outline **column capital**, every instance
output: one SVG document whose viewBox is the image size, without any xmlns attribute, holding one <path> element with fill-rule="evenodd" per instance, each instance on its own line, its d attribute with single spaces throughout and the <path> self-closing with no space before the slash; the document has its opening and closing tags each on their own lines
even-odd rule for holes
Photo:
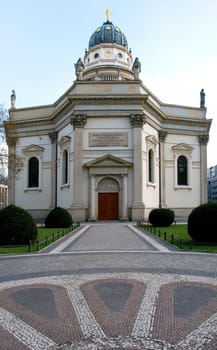
<svg viewBox="0 0 217 350">
<path fill-rule="evenodd" d="M 169 132 L 163 131 L 160 130 L 158 133 L 160 142 L 165 142 L 166 137 L 168 133 Z"/>
<path fill-rule="evenodd" d="M 51 141 L 51 143 L 55 143 L 57 140 L 57 134 L 59 134 L 55 131 L 53 132 L 52 132 L 48 134 Z"/>
<path fill-rule="evenodd" d="M 143 126 L 146 122 L 146 117 L 144 113 L 140 114 L 132 114 L 130 117 L 130 122 L 133 128 L 142 128 Z"/>
<path fill-rule="evenodd" d="M 8 136 L 7 134 L 6 139 L 7 143 L 9 147 L 15 147 L 17 143 L 18 139 L 18 137 L 14 136 Z"/>
<path fill-rule="evenodd" d="M 207 144 L 209 140 L 209 135 L 205 134 L 204 135 L 200 135 L 198 136 L 199 138 L 199 143 L 202 144 Z"/>
<path fill-rule="evenodd" d="M 73 124 L 74 129 L 77 128 L 84 128 L 85 125 L 87 121 L 87 119 L 86 115 L 82 114 L 74 114 L 73 116 L 72 114 L 71 121 L 72 126 Z"/>
</svg>

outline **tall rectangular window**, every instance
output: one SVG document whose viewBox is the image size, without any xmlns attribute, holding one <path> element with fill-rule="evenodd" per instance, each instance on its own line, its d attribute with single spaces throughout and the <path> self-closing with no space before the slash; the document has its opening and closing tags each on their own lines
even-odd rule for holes
<svg viewBox="0 0 217 350">
<path fill-rule="evenodd" d="M 177 161 L 178 181 L 178 185 L 188 185 L 187 172 L 187 160 L 185 156 L 179 156 L 178 160 Z"/>
<path fill-rule="evenodd" d="M 153 183 L 154 181 L 154 154 L 152 149 L 150 149 L 148 153 L 148 181 Z"/>
<path fill-rule="evenodd" d="M 39 162 L 37 158 L 35 157 L 33 157 L 29 159 L 28 168 L 28 187 L 38 187 L 39 185 Z"/>
<path fill-rule="evenodd" d="M 64 150 L 63 155 L 63 184 L 67 184 L 68 182 L 68 151 L 66 150 Z"/>
</svg>

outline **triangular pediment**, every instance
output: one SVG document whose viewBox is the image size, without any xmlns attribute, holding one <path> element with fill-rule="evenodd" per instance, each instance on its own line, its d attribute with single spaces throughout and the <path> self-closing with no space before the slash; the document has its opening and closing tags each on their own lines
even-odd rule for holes
<svg viewBox="0 0 217 350">
<path fill-rule="evenodd" d="M 34 144 L 30 144 L 32 145 L 29 145 L 22 149 L 22 152 L 25 154 L 40 154 L 44 152 L 44 148 L 40 146 Z"/>
<path fill-rule="evenodd" d="M 89 168 L 94 167 L 132 167 L 133 165 L 133 164 L 129 162 L 118 157 L 113 156 L 113 155 L 108 154 L 101 157 L 97 158 L 85 164 L 85 166 Z"/>
<path fill-rule="evenodd" d="M 179 143 L 181 144 L 178 144 L 172 147 L 174 151 L 185 151 L 189 152 L 193 150 L 193 147 L 184 143 Z"/>
</svg>

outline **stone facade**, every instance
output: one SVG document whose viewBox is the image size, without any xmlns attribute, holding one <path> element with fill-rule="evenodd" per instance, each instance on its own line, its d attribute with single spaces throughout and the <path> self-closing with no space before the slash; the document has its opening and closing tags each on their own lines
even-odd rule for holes
<svg viewBox="0 0 217 350">
<path fill-rule="evenodd" d="M 105 219 L 136 220 L 146 219 L 151 209 L 158 207 L 168 207 L 174 210 L 177 216 L 186 217 L 195 206 L 207 201 L 206 148 L 211 121 L 206 119 L 206 107 L 199 108 L 173 105 L 163 103 L 150 92 L 139 78 L 141 66 L 137 58 L 133 64 L 131 53 L 126 44 L 126 38 L 120 42 L 120 29 L 108 21 L 99 27 L 91 38 L 89 50 L 85 52 L 84 63 L 80 58 L 75 66 L 76 79 L 71 87 L 52 105 L 18 109 L 14 107 L 10 110 L 10 121 L 5 123 L 11 165 L 9 169 L 9 202 L 21 206 L 30 211 L 35 218 L 44 219 L 49 211 L 56 206 L 65 207 L 76 221 Z M 112 211 L 111 200 L 117 200 L 117 209 Z M 99 205 L 107 208 L 108 212 L 101 214 Z M 100 192 L 105 194 L 104 202 L 99 200 Z M 100 31 L 105 31 L 107 36 L 99 36 Z M 117 193 L 116 199 L 112 199 L 112 193 Z M 109 31 L 115 33 L 113 37 L 108 35 Z"/>
</svg>

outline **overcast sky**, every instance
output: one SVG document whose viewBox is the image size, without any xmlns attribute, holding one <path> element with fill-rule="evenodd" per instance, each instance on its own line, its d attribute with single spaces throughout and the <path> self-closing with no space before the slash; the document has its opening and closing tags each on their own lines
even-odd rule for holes
<svg viewBox="0 0 217 350">
<path fill-rule="evenodd" d="M 217 118 L 215 105 L 217 100 L 216 94 L 217 66 L 217 0 L 85 0 L 81 1 L 73 0 L 0 0 L 0 42 L 1 46 L 0 61 L 0 104 L 4 103 L 6 108 L 10 108 L 10 96 L 12 88 L 17 92 L 16 108 L 49 104 L 55 102 L 71 85 L 75 79 L 74 64 L 78 58 L 83 56 L 90 37 L 97 27 L 105 21 L 105 11 L 108 6 L 112 12 L 111 21 L 125 33 L 134 58 L 138 56 L 142 64 L 141 80 L 163 102 L 200 107 L 200 89 L 204 88 L 206 95 L 207 118 L 213 119 L 208 147 L 208 167 L 217 164 Z"/>
</svg>

